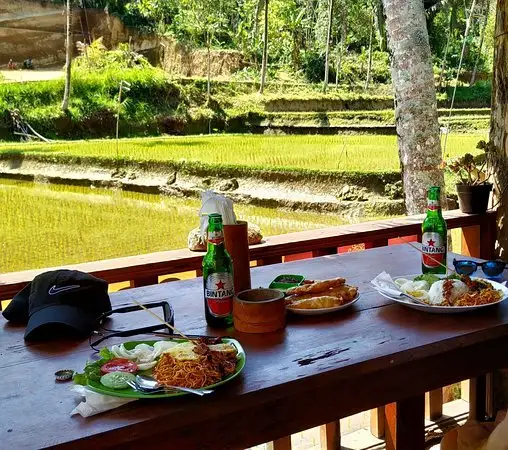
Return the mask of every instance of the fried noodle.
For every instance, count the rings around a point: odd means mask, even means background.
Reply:
[[[496,302],[501,298],[502,294],[498,291],[494,289],[484,289],[480,291],[465,294],[456,300],[454,306],[476,306],[488,304]]]
[[[213,384],[221,380],[222,376],[219,370],[218,370],[210,364],[206,357],[200,357],[196,360],[188,360],[184,361],[178,360],[167,354],[163,354],[154,369],[153,374],[156,380],[162,385],[187,387],[190,388],[199,388]]]
[[[176,359],[172,355],[165,353],[160,357],[159,361],[153,370],[153,376],[160,384],[168,386],[177,386],[197,389],[214,384],[222,380],[222,378],[234,372],[236,368],[236,355],[227,355],[222,353],[208,350],[206,345],[201,344],[194,351],[198,354],[197,359],[187,360]]]

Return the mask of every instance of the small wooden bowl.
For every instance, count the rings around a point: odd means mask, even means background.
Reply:
[[[266,333],[275,331],[284,328],[286,319],[286,310],[283,292],[275,289],[270,289],[260,288],[258,289],[251,289],[240,292],[234,297],[233,306],[233,313],[234,327],[239,331],[247,333]]]

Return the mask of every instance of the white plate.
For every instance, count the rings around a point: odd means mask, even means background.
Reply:
[[[503,294],[502,298],[496,302],[482,305],[472,306],[445,306],[425,305],[411,302],[411,300],[405,297],[398,297],[392,296],[380,291],[377,291],[384,297],[394,301],[410,308],[430,313],[443,314],[454,314],[467,312],[487,307],[501,303],[508,298],[508,288],[503,284],[487,279],[476,277],[470,277],[473,279],[480,279],[489,283],[497,290],[501,290]],[[397,277],[393,279],[401,278],[412,279],[419,274]]]
[[[303,309],[293,308],[286,306],[287,310],[294,314],[301,315],[310,316],[331,313],[348,308],[358,301],[360,297],[360,294],[356,294],[358,295],[351,301],[343,305],[338,306],[329,308],[309,309]]]

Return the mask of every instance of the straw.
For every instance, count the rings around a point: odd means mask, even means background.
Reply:
[[[195,340],[190,338],[173,326],[171,325],[159,316],[147,308],[142,304],[136,300],[132,299],[133,303],[134,303],[150,314],[154,317],[160,322],[165,325],[169,328],[175,333],[188,340],[192,342],[196,341]]]
[[[449,268],[446,264],[444,264],[431,256],[431,255],[426,254],[427,257],[438,264],[446,269],[447,271],[451,272],[455,272],[455,269],[453,269]],[[406,240],[406,238],[399,235],[399,239],[403,240],[404,242],[412,247],[418,251],[422,254],[424,254],[420,247],[419,247],[410,241]]]

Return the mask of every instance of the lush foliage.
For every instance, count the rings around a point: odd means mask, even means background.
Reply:
[[[128,25],[147,31],[175,36],[178,40],[198,46],[213,46],[236,49],[242,52],[256,69],[261,62],[264,0],[86,0],[87,7],[104,8],[120,17]],[[328,24],[328,0],[269,0],[269,61],[272,71],[291,75],[297,79],[304,74],[310,82],[323,81],[324,57]],[[365,80],[369,52],[374,51],[374,81],[386,81],[389,77],[386,30],[382,8],[382,0],[333,0],[330,77],[334,82],[336,72],[338,81],[356,82]],[[443,67],[445,81],[455,77],[462,49],[463,38],[471,2],[460,0],[425,1],[430,41],[436,69],[439,74]],[[491,71],[493,48],[494,2],[490,2],[478,0],[466,43],[466,50],[463,65],[464,81],[469,82],[471,77],[468,71]]]
[[[120,43],[116,49],[109,50],[104,46],[102,36],[88,45],[81,44],[78,47],[80,54],[73,62],[74,68],[85,73],[89,70],[97,71],[112,70],[120,70],[136,68],[150,68],[151,66],[147,59],[138,53],[131,50],[129,44],[125,43]]]

